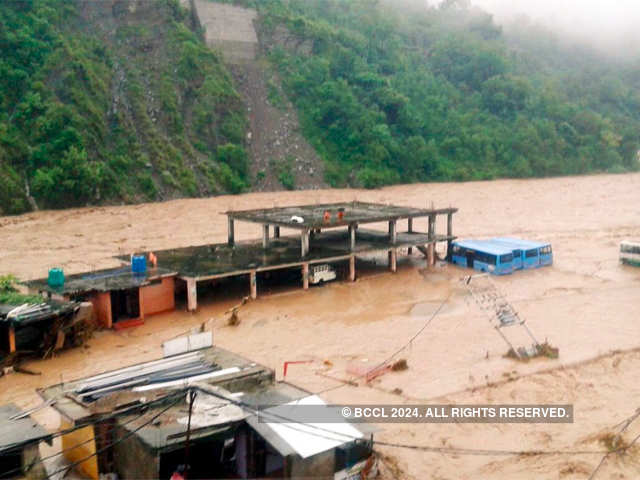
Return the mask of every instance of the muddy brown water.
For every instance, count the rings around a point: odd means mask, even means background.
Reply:
[[[226,241],[226,210],[339,201],[361,200],[411,206],[455,206],[461,209],[454,217],[454,234],[464,237],[515,236],[551,241],[554,248],[554,266],[495,279],[539,339],[546,339],[560,349],[560,359],[519,363],[503,358],[505,346],[480,312],[469,301],[458,281],[467,271],[446,265],[426,272],[420,255],[401,263],[396,275],[380,269],[369,271],[354,283],[336,283],[304,292],[296,288],[279,288],[240,309],[240,325],[227,327],[224,312],[238,301],[236,296],[211,291],[195,315],[180,311],[149,318],[144,326],[120,332],[99,332],[87,347],[65,352],[53,359],[28,364],[39,376],[12,374],[0,379],[0,403],[12,401],[25,408],[40,402],[33,389],[161,356],[161,342],[204,323],[213,327],[214,342],[273,368],[282,379],[283,361],[312,360],[290,368],[287,380],[313,392],[340,384],[354,366],[378,363],[403,345],[426,323],[444,299],[449,299],[422,334],[397,357],[407,359],[409,370],[385,374],[367,386],[340,388],[324,395],[331,402],[575,403],[576,423],[569,425],[384,425],[376,439],[416,445],[495,448],[598,450],[603,447],[597,438],[640,407],[640,352],[632,350],[640,346],[640,270],[618,264],[618,243],[625,238],[640,238],[640,174],[530,180],[404,185],[374,191],[328,190],[250,194],[137,205],[36,212],[20,216],[0,218],[0,273],[14,273],[24,279],[43,277],[51,266],[61,266],[69,274],[118,264],[111,256],[132,252]],[[386,478],[395,478],[390,465],[396,465],[406,478],[570,479],[585,478],[600,460],[600,455],[564,455],[539,457],[438,455],[415,450],[385,447],[379,450],[387,457]],[[601,478],[640,478],[640,458],[634,449],[630,455],[607,459]],[[259,238],[259,226],[237,223],[236,239]],[[46,409],[37,416],[49,429],[56,429],[58,418]]]

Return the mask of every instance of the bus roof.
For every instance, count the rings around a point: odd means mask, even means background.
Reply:
[[[550,243],[532,241],[514,238],[502,237],[504,238],[493,238],[492,241],[500,242],[506,245],[512,245],[516,248],[519,247],[524,249],[531,248],[539,248],[550,245]]]
[[[624,240],[622,241],[621,241],[620,245],[636,246],[640,246],[640,241]]]
[[[480,251],[491,254],[497,255],[510,254],[512,253],[512,249],[506,246],[501,245],[484,240],[463,240],[454,242],[454,245],[465,248],[473,250]]]

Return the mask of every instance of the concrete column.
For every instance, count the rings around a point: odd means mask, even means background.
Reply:
[[[428,220],[428,231],[429,239],[432,241],[434,239],[435,233],[435,222],[436,218],[435,215],[429,215]]]
[[[447,259],[450,260],[451,252],[451,248],[452,242],[450,238],[451,237],[453,236],[453,213],[448,213],[447,216],[447,237],[450,237],[447,241]]]
[[[255,270],[250,271],[250,297],[255,300],[257,297],[257,275]]]
[[[397,249],[393,248],[395,249],[390,250],[389,253],[389,267],[390,271],[395,273],[397,270]]]
[[[228,245],[232,247],[235,243],[234,230],[234,222],[233,218],[229,217],[228,218]]]
[[[389,240],[392,244],[396,244],[397,242],[397,225],[396,220],[393,220],[389,221]]]
[[[301,255],[303,258],[306,257],[309,251],[309,231],[308,229],[304,229],[301,233]]]
[[[428,230],[428,234],[430,242],[427,248],[428,250],[427,252],[428,266],[435,266],[435,246],[436,224],[436,216],[437,215],[433,214],[429,216]]]
[[[274,226],[273,229],[273,235],[274,239],[276,238],[280,238],[280,227],[278,226]]]
[[[356,277],[355,264],[355,256],[351,255],[349,259],[349,281],[354,282]]]
[[[187,288],[188,311],[195,311],[197,308],[197,286],[195,278],[186,278]]]
[[[15,330],[13,326],[9,326],[8,332],[9,352],[9,353],[13,353],[16,352],[16,347]]]
[[[303,289],[307,290],[309,287],[309,264],[305,262],[302,266]]]
[[[269,242],[269,225],[267,224],[265,225],[263,225],[263,242],[262,240],[263,247],[264,249],[268,248]]]
[[[355,224],[350,224],[348,228],[349,232],[350,251],[354,251],[355,250],[356,240],[356,231]]]

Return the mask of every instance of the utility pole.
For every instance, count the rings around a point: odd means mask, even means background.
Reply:
[[[186,436],[185,455],[185,469],[184,476],[185,480],[188,476],[189,468],[189,459],[191,424],[191,420],[192,416],[193,406],[197,393],[195,390],[189,390],[189,403],[188,420]]]

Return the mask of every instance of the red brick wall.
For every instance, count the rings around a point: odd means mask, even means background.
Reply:
[[[140,288],[140,299],[141,317],[175,309],[174,286],[174,277],[162,278],[161,283],[157,283]]]
[[[111,297],[110,292],[95,293],[89,300],[93,304],[93,308],[97,324],[99,327],[108,328],[112,328],[112,318]]]

